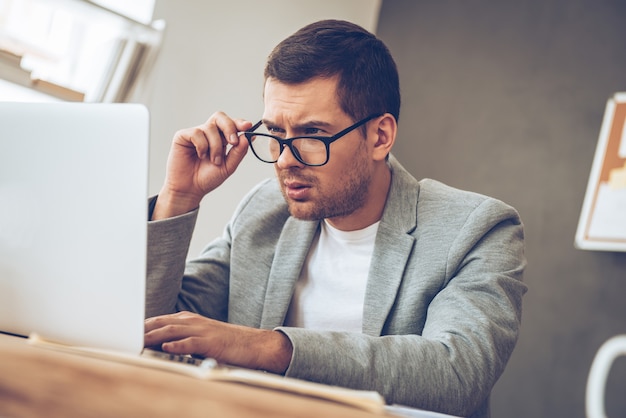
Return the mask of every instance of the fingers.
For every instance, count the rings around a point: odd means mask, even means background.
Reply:
[[[210,336],[212,332],[212,325],[215,321],[203,317],[199,315],[187,312],[179,312],[179,313],[155,317],[145,320],[145,325],[144,344],[148,347],[160,347],[165,351],[173,353],[188,354],[200,354],[207,355],[207,336]]]
[[[205,141],[202,145],[203,151],[210,150],[210,158],[214,165],[221,165],[226,156],[225,153],[227,145],[231,145],[237,151],[234,156],[236,161],[240,156],[242,159],[245,154],[245,147],[237,147],[240,143],[238,132],[249,128],[251,123],[241,119],[232,119],[223,112],[218,112],[211,116],[204,126]],[[234,169],[238,164],[240,160],[234,162]],[[203,152],[201,159],[206,156],[206,152]],[[241,150],[244,151],[242,156]]]
[[[188,337],[180,339],[164,342],[161,345],[161,349],[167,353],[178,354],[191,354],[214,358],[215,356],[211,354],[207,348],[207,344],[206,339],[198,337]]]
[[[242,119],[233,119],[222,112],[216,112],[203,124],[199,126],[178,131],[175,135],[173,143],[195,149],[195,153],[200,160],[204,159],[208,157],[213,164],[220,166],[223,162],[225,158],[225,152],[228,145],[232,146],[239,151],[235,157],[241,157],[241,150],[245,156],[246,147],[238,147],[240,140],[237,133],[248,129],[252,126],[251,122],[246,121]]]
[[[214,165],[221,165],[224,157],[224,152],[226,148],[226,144],[233,141],[233,131],[236,138],[236,127],[234,122],[223,113],[220,112],[214,115],[204,124],[206,143],[210,151],[209,157]],[[205,154],[201,157],[204,158]]]
[[[165,327],[176,325],[181,325],[188,324],[198,315],[186,311],[182,311],[177,313],[165,315],[158,316],[146,319],[144,322],[144,332],[147,334],[152,331],[159,330]]]

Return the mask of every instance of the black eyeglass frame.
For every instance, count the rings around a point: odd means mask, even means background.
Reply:
[[[377,113],[369,116],[361,120],[332,136],[316,136],[310,135],[298,136],[284,139],[270,134],[260,133],[254,133],[255,130],[262,125],[262,121],[257,122],[249,131],[241,132],[246,138],[254,154],[260,161],[271,164],[276,163],[284,150],[285,146],[289,147],[292,154],[299,162],[307,166],[319,167],[327,164],[330,158],[330,144],[373,119],[384,115],[384,113]],[[293,145],[293,141],[298,139],[313,139],[321,141],[325,144],[326,152],[326,157],[323,163],[316,164],[311,164],[306,162],[301,159],[299,151]],[[277,158],[272,161],[261,158],[255,151],[252,144],[254,136],[262,136],[271,138],[277,141],[280,146],[280,151]]]

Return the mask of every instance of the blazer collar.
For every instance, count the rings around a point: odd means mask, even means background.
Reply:
[[[283,325],[293,294],[295,284],[298,279],[311,244],[319,225],[319,221],[302,221],[289,216],[285,223],[277,245],[269,275],[260,327],[264,329],[271,329]]]
[[[414,246],[415,239],[411,234],[417,226],[417,204],[419,193],[419,184],[415,178],[406,171],[394,157],[390,156],[389,163],[392,173],[392,181],[386,204],[379,227],[376,239],[370,267],[364,305],[363,330],[365,334],[377,336],[383,334],[385,322],[392,308],[397,296],[405,269]]]

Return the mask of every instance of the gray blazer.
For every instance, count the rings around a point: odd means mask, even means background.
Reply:
[[[522,301],[526,288],[522,281],[525,264],[522,224],[516,210],[500,201],[477,194],[458,190],[428,179],[418,182],[391,156],[392,184],[376,238],[366,290],[362,333],[316,331],[283,326],[294,288],[310,245],[319,227],[319,221],[303,221],[290,217],[276,179],[266,180],[253,189],[242,201],[221,237],[207,246],[198,259],[184,263],[198,211],[171,219],[149,223],[148,278],[146,309],[147,317],[186,309],[219,320],[253,327],[282,330],[290,339],[294,349],[287,376],[340,386],[378,391],[389,402],[462,416],[489,417],[489,393],[503,371],[516,343],[520,326]]]

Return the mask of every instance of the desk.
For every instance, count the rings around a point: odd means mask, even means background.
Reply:
[[[259,417],[324,417],[369,418],[382,416],[336,403],[234,383],[201,380],[173,373],[49,350],[29,345],[25,339],[0,334],[0,417],[163,417],[231,417],[236,418]]]

